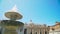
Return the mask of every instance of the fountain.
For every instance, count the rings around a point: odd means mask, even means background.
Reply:
[[[16,11],[17,7],[16,9],[16,5],[15,5],[12,10],[9,11],[5,13],[5,16],[10,20],[2,20],[1,23],[2,30],[2,34],[21,34],[19,33],[24,30],[23,29],[24,24],[21,22],[16,20],[18,20],[22,18],[22,15],[17,12]]]

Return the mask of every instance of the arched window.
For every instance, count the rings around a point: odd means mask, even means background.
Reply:
[[[45,31],[45,34],[47,34],[47,31]]]
[[[31,33],[29,34],[32,34],[32,30]]]
[[[37,32],[34,33],[37,34]]]
[[[24,29],[24,34],[27,34],[27,29]]]
[[[32,28],[30,33],[31,34],[32,34]]]
[[[40,34],[42,34],[41,31]]]

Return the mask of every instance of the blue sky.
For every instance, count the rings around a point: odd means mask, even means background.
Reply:
[[[30,20],[30,18],[33,22],[33,23],[37,24],[41,24],[54,25],[56,21],[60,22],[60,0],[0,0],[0,19],[6,19],[6,17],[4,15],[5,12],[13,8],[13,7],[16,3],[18,10],[19,8],[19,14],[20,12],[23,16],[23,18],[19,21],[26,22],[28,23]]]

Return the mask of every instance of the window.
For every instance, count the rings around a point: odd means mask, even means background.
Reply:
[[[45,31],[45,34],[47,34],[47,31]]]
[[[32,34],[32,30],[31,33],[29,34]]]
[[[37,34],[37,32],[34,33]]]
[[[27,29],[24,29],[24,34],[27,34]]]
[[[41,31],[40,34],[42,34]]]

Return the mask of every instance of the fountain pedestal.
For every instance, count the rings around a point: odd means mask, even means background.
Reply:
[[[1,21],[2,23],[1,24],[3,28],[3,31],[2,32],[3,32],[3,34],[19,34],[19,32],[23,31],[23,28],[22,27],[23,27],[24,24],[22,22],[19,22],[19,21],[3,20]],[[18,32],[18,31],[20,31]],[[22,28],[22,29],[21,28]]]

